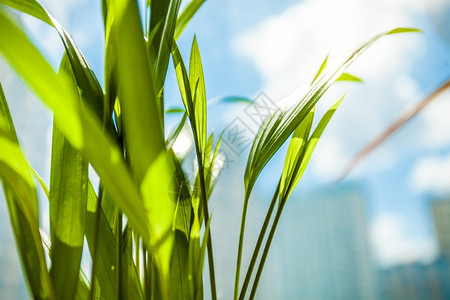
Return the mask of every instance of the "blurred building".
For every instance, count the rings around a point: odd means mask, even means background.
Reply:
[[[439,247],[440,253],[450,259],[450,200],[439,200],[431,202],[431,207],[432,211],[435,230]]]
[[[450,274],[449,261],[445,257],[441,257],[430,264],[425,264],[417,263],[401,266],[393,267],[379,272],[379,299],[386,299],[399,300],[406,299],[411,300],[434,299],[439,300],[450,299]]]
[[[282,294],[277,296],[283,299],[376,299],[375,272],[371,260],[367,238],[367,230],[365,204],[361,190],[353,186],[348,186],[325,192],[321,191],[313,194],[308,197],[291,198],[287,205],[278,231],[279,237],[273,244],[274,250],[268,259],[285,267],[275,275],[269,271],[265,272],[266,282],[270,282],[268,277],[281,281],[283,285]],[[260,295],[264,298],[266,292],[270,294],[270,286],[261,287]]]
[[[410,300],[429,299],[450,299],[450,200],[440,200],[431,202],[431,207],[436,236],[439,247],[439,257],[435,260],[427,264],[423,263],[415,263],[401,266],[397,266],[378,271],[379,295],[379,299],[406,299]]]

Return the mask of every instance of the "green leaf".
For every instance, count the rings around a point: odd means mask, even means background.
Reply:
[[[184,112],[182,118],[177,126],[171,133],[168,138],[166,142],[168,148],[171,149],[174,143],[178,137],[186,123],[187,118],[187,114],[184,109],[183,112]]]
[[[98,230],[97,253],[95,257],[97,266],[96,271],[96,281],[100,291],[101,299],[116,299],[116,285],[115,278],[116,246],[115,238],[107,219],[102,210],[100,212],[98,226]],[[88,191],[87,214],[85,220],[85,234],[91,256],[92,258],[94,256],[95,238],[96,217],[97,203],[98,199],[92,186],[89,181],[88,186]]]
[[[79,280],[78,282],[78,286],[76,290],[76,294],[74,298],[76,300],[84,300],[89,298],[89,281],[83,271],[81,269],[80,274]]]
[[[265,125],[260,128],[252,145],[245,172],[245,193],[249,195],[261,171],[267,163],[310,111],[330,87],[360,55],[374,43],[382,37],[389,34],[414,31],[400,28],[385,33],[379,34],[364,44],[352,54],[333,72],[312,85],[310,89],[302,99],[292,108],[286,111],[275,114]]]
[[[94,73],[84,57],[73,41],[70,36],[54,17],[50,14],[35,0],[0,0],[0,3],[6,5],[37,18],[47,23],[56,29],[62,41],[71,64],[79,88],[80,88],[83,99],[87,101],[86,102],[96,114],[99,119],[101,120],[103,116],[103,93],[100,85]]]
[[[217,97],[210,99],[207,101],[207,105],[210,106],[222,103],[238,103],[251,104],[255,103],[250,99],[245,97],[237,96],[227,96],[225,97]]]
[[[329,55],[327,55],[319,68],[312,82],[311,81],[311,85],[315,83],[317,79],[323,72],[326,68],[328,60]]]
[[[195,14],[205,1],[206,0],[192,0],[181,13],[177,20],[175,32],[174,34],[175,40],[177,40],[189,22]]]
[[[96,279],[100,288],[100,299],[116,299],[117,295],[117,288],[116,275],[117,265],[116,254],[117,248],[116,239],[104,212],[101,209],[99,217],[98,230],[97,253],[96,258],[97,260]],[[131,245],[131,235],[129,226],[127,225],[124,231],[124,242],[122,255],[123,287],[124,295],[127,295],[126,299],[142,299],[143,295],[136,268],[132,260]],[[93,257],[94,247],[94,235],[96,223],[96,211],[98,198],[90,182],[88,184],[88,194],[87,213],[85,231],[90,253]]]
[[[36,180],[41,187],[47,198],[49,198],[49,191],[45,183],[38,173],[30,166],[29,167],[30,172],[32,175]]]
[[[189,184],[178,160],[173,151],[169,151],[172,155],[176,171],[175,170],[174,178],[177,188],[173,192],[177,194],[177,204],[174,216],[174,220],[175,244],[172,259],[170,275],[171,295],[171,299],[191,299],[190,294],[190,281],[188,271],[188,251],[190,243],[190,238],[192,211],[191,201],[189,188]]]
[[[292,184],[292,190],[297,185],[303,175],[310,160],[317,144],[325,129],[334,114],[345,96],[343,96],[340,100],[335,103],[324,115],[316,127],[308,141],[308,143],[299,168],[294,180]]]
[[[340,75],[336,81],[341,81],[358,82],[363,82],[363,80],[358,77],[348,73],[342,73],[344,74]]]
[[[195,114],[192,96],[189,79],[184,62],[177,46],[174,41],[172,48],[172,56],[176,74],[178,84],[183,102],[190,121],[193,133],[197,135],[196,120],[193,114]]]
[[[204,76],[200,54],[196,38],[194,35],[194,39],[192,44],[190,61],[189,72],[189,79],[190,89],[192,94],[192,98],[194,111],[194,115],[190,117],[195,118],[196,130],[196,135],[193,136],[197,139],[198,149],[201,152],[197,155],[203,155],[205,150],[206,144],[206,133],[207,129],[206,116],[206,97]],[[202,159],[205,161],[205,158]]]
[[[53,26],[52,20],[51,19],[48,14],[38,2],[34,0],[0,0],[0,3],[20,11],[24,13],[28,14],[45,22],[52,26]]]
[[[73,148],[58,128],[54,124],[53,130],[50,184],[50,228],[52,239],[52,247],[50,255],[52,266],[50,272],[55,291],[56,297],[62,299],[74,299],[78,283],[80,266],[83,244],[87,197],[88,177],[88,163],[84,160],[81,152]],[[61,76],[69,77],[73,74],[68,57],[64,56],[60,69]],[[74,93],[78,93],[75,78],[72,77]]]
[[[30,168],[21,151],[18,143],[13,123],[1,84],[0,85],[0,150],[0,178],[2,182],[10,218],[11,225],[15,238],[20,257],[26,278],[33,297],[37,299],[54,299],[53,290],[44,255],[39,229],[38,201],[32,177],[30,172]]]
[[[207,151],[205,157],[210,157],[210,159],[207,159],[205,165],[205,184],[207,188],[207,197],[208,201],[213,190],[217,179],[220,173],[220,168],[224,167],[216,165],[216,161],[219,153],[223,135],[223,132],[219,138],[215,146],[214,151],[211,156],[212,147],[213,141],[213,133],[208,140]],[[213,173],[216,172],[216,174]]]
[[[172,107],[168,109],[164,112],[168,114],[179,113],[184,113],[185,111],[185,109],[180,107]]]
[[[181,1],[179,0],[171,0],[169,1],[152,1],[151,6],[151,15],[150,26],[151,30],[156,32],[149,34],[152,36],[151,43],[154,49],[155,54],[155,70],[156,88],[158,92],[163,88],[164,80],[166,76],[170,54],[174,37],[174,33]]]
[[[414,28],[396,28],[392,30],[386,33],[386,34],[390,35],[391,34],[403,33],[414,32],[423,32],[422,30]]]
[[[140,185],[148,220],[150,236],[152,240],[148,246],[154,256],[157,268],[160,272],[163,293],[167,296],[168,290],[167,282],[173,241],[173,235],[171,231],[173,214],[175,207],[174,203],[167,191],[170,184],[173,167],[166,151],[165,144],[156,97],[156,92],[154,88],[154,81],[147,56],[138,9],[136,1],[126,0],[112,1],[115,26],[114,46],[116,50],[119,98],[124,139],[127,156],[134,178]]]
[[[0,30],[0,51],[13,68],[21,75],[24,80],[34,91],[53,111],[56,124],[74,148],[82,150],[84,155],[92,164],[101,178],[104,185],[109,191],[117,205],[127,216],[133,227],[142,236],[143,240],[149,243],[148,221],[140,192],[131,178],[125,165],[119,148],[109,136],[105,134],[101,125],[88,107],[81,106],[67,80],[63,77],[59,77],[18,27],[14,25],[4,13],[0,11],[0,27],[4,30]]]
[[[302,137],[296,137],[296,133],[302,134],[298,131],[302,129],[297,128],[291,141],[286,159],[285,166],[280,182],[283,192],[280,191],[280,200],[282,205],[286,202],[292,192],[298,184],[302,177],[311,158],[317,144],[326,127],[345,96],[343,96],[326,112],[310,137],[309,134]],[[304,122],[308,122],[309,117],[306,117],[302,123]],[[301,148],[297,146],[302,143]],[[288,175],[289,176],[285,176],[285,170]],[[310,120],[312,126],[312,116]],[[287,163],[291,166],[286,167]],[[296,147],[298,150],[296,153]]]
[[[170,151],[175,165],[175,170],[174,179],[176,182],[175,186],[178,187],[173,192],[177,194],[177,204],[174,216],[173,229],[175,233],[175,240],[174,249],[172,257],[170,276],[171,294],[171,298],[176,299],[190,299],[190,281],[188,271],[188,251],[190,243],[190,237],[192,213],[191,196],[190,198],[189,184],[183,171],[173,151]]]
[[[310,89],[303,98],[299,100],[298,104],[291,108],[285,111],[278,111],[266,121],[264,125],[260,127],[251,148],[246,167],[244,177],[245,193],[241,225],[235,281],[235,299],[237,296],[239,285],[240,267],[242,256],[242,251],[248,202],[252,190],[256,181],[264,167],[308,114],[325,93],[331,86],[346,70],[358,57],[374,43],[382,37],[390,34],[417,31],[403,28],[398,28],[388,32],[382,33],[376,36],[364,44],[347,58],[337,69],[313,83]]]
[[[296,184],[297,180],[297,174],[301,164],[308,141],[314,118],[314,107],[303,120],[293,133],[286,156],[284,166],[280,180],[279,196],[280,202],[284,199],[288,198]]]

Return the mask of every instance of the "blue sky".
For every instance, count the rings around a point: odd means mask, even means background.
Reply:
[[[371,49],[349,70],[364,79],[364,84],[340,84],[330,91],[318,108],[318,113],[322,112],[346,92],[346,98],[319,144],[310,166],[299,188],[309,190],[330,185],[351,157],[406,109],[424,98],[441,83],[450,77],[450,35],[448,26],[450,3],[444,0],[364,0],[244,1],[232,0],[228,1],[208,0],[178,41],[184,58],[188,58],[192,38],[196,33],[202,56],[205,72],[208,98],[235,95],[253,98],[263,91],[276,103],[286,98],[298,99],[325,56],[329,53],[331,62],[339,62],[341,57],[377,33],[396,27],[409,26],[424,29],[424,34],[407,34],[383,39]],[[428,204],[431,199],[450,194],[450,105],[450,94],[446,93],[363,162],[347,180],[360,182],[366,187],[368,196],[369,234],[379,262],[386,265],[433,257],[436,252]],[[63,25],[72,35],[102,81],[103,30],[101,21],[100,1],[76,0],[60,1],[40,1]],[[33,165],[48,179],[50,128],[50,116],[36,120],[25,119],[18,111],[25,107],[26,112],[47,111],[26,92],[20,90],[21,86],[10,71],[0,74],[7,96],[22,98],[21,102],[10,105],[19,128],[21,141]],[[45,41],[38,45],[55,67],[63,51],[57,36],[48,26],[29,18],[21,17],[32,36]],[[218,132],[236,117],[244,107],[219,105],[210,109],[210,129]],[[273,174],[282,167],[282,155],[278,155],[265,171],[258,185],[261,193],[273,189],[275,184]],[[167,95],[168,106],[181,105],[173,73],[169,67]],[[246,157],[244,152],[238,165],[242,167]],[[407,249],[414,249],[407,258],[404,254]],[[46,136],[46,144],[40,139]]]

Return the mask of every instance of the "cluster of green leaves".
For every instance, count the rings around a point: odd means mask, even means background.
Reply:
[[[268,226],[272,223],[253,283],[250,299],[254,298],[259,281],[277,225],[285,204],[302,177],[320,137],[344,97],[343,97],[327,111],[311,134],[314,115],[314,107],[332,85],[338,81],[361,82],[358,77],[345,72],[348,68],[362,53],[383,36],[408,32],[418,32],[419,30],[411,28],[397,28],[390,31],[379,34],[364,44],[354,52],[339,66],[334,70],[326,72],[328,56],[324,60],[304,97],[296,104],[286,109],[281,109],[267,119],[265,124],[261,126],[252,145],[245,170],[244,179],[245,192],[238,249],[235,279],[234,299],[244,299]],[[241,289],[239,288],[246,219],[249,199],[257,179],[265,166],[291,135],[291,139],[280,179],[259,234]],[[278,204],[275,216],[272,218],[278,198]]]
[[[185,64],[176,43],[183,30],[205,0],[193,0],[180,12],[181,0],[146,1],[146,12],[142,22],[136,0],[102,0],[105,35],[105,63],[103,88],[81,52],[65,30],[36,0],[0,0],[2,4],[37,18],[53,27],[60,36],[66,50],[56,73],[4,7],[0,7],[0,51],[5,59],[43,102],[52,110],[54,118],[49,189],[27,162],[20,148],[5,96],[0,86],[0,173],[13,231],[31,295],[38,299],[203,299],[203,257],[208,257],[211,298],[216,299],[215,273],[208,204],[215,181],[213,173],[222,137],[214,145],[213,135],[208,136],[206,89],[200,52],[195,36],[192,44],[189,65]],[[254,297],[271,242],[284,205],[302,176],[319,138],[342,99],[325,114],[311,134],[315,104],[336,80],[359,80],[343,71],[368,47],[383,35],[379,35],[356,51],[340,68],[329,74],[323,73],[326,67],[325,60],[305,97],[295,106],[272,116],[260,129],[252,147],[245,172],[245,195],[237,262],[235,297],[244,298],[267,230],[275,208],[276,212],[253,283],[250,298]],[[292,135],[284,169],[263,225],[240,293],[239,280],[246,215],[251,192],[261,171],[278,149]],[[172,146],[188,120],[191,128],[198,169],[191,183],[182,166],[182,158],[176,156]],[[164,111],[164,88],[170,57],[173,61],[184,108]],[[43,240],[39,226],[38,200],[34,178],[41,185],[48,199],[50,214],[50,241]],[[165,137],[164,114],[179,111],[184,115],[169,137]],[[92,261],[91,277],[86,276],[80,266],[84,240],[86,239]],[[99,187],[94,189],[89,176],[89,165],[94,168],[100,179]],[[247,101],[238,96],[211,101]],[[414,31],[400,28],[385,34]],[[47,266],[46,253],[52,263]]]
[[[204,160],[212,151],[212,139],[206,143],[206,99],[203,75],[199,50],[194,39],[189,76],[185,74],[184,80],[190,83],[185,101],[186,109],[194,133],[202,176],[198,175],[198,182],[203,188],[199,196],[192,192],[179,161],[164,139],[164,82],[172,49],[176,49],[175,40],[204,1],[193,0],[179,15],[180,1],[148,1],[147,6],[151,13],[146,16],[144,31],[136,1],[102,1],[105,30],[105,81],[103,89],[80,51],[62,26],[36,0],[2,1],[0,3],[38,18],[56,29],[66,50],[57,74],[3,7],[0,11],[0,50],[4,57],[35,93],[53,111],[54,119],[49,197],[51,242],[48,251],[52,267],[47,267],[39,226],[38,201],[32,174],[37,175],[26,162],[20,149],[5,97],[1,92],[1,124],[2,140],[1,175],[14,232],[31,293],[35,298],[46,299],[98,298],[169,299],[184,294],[189,298],[202,298],[202,267],[206,241],[201,242],[200,228],[203,220],[208,223],[209,215],[196,198],[204,203],[213,184],[210,173],[215,158]],[[83,242],[86,237],[92,259],[92,278],[90,282],[80,269]],[[88,174],[90,164],[100,176],[99,192],[92,186]],[[169,193],[170,189],[184,193]],[[182,58],[178,55],[177,60],[183,64]]]

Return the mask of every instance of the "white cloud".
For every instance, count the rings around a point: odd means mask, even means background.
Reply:
[[[422,124],[418,135],[422,138],[424,146],[432,148],[437,147],[444,147],[450,145],[450,120],[449,116],[450,108],[450,89],[447,89],[427,107],[419,117]]]
[[[40,3],[67,31],[74,40],[77,46],[82,50],[90,47],[90,50],[102,48],[102,44],[98,44],[103,40],[103,30],[101,13],[99,4],[94,4],[86,0],[41,0]],[[45,23],[33,17],[20,13],[21,19],[35,42],[35,44],[54,67],[56,69],[59,65],[60,60],[64,49],[60,38],[55,30]],[[96,48],[92,45],[97,45]]]
[[[192,148],[193,146],[193,141],[192,137],[190,133],[190,127],[185,125],[179,134],[173,145],[173,150],[177,157],[182,157],[184,158]]]
[[[439,196],[450,194],[450,155],[446,156],[432,156],[423,158],[420,160],[413,166],[411,174],[411,185],[414,190],[421,193],[425,193],[427,192]]]
[[[264,81],[263,90],[274,99],[279,99],[287,95],[298,87],[309,83],[326,55],[331,52],[329,65],[341,63],[348,54],[376,34],[397,27],[420,27],[415,21],[414,15],[423,9],[421,0],[380,1],[374,0],[345,0],[341,1],[325,0],[313,1],[309,0],[293,6],[282,14],[267,20],[236,38],[233,45],[235,51],[251,60],[260,72]],[[322,174],[321,179],[335,176],[339,164],[343,166],[343,159],[348,159],[384,129],[411,101],[416,99],[419,92],[418,84],[410,75],[414,60],[422,54],[426,48],[422,35],[404,34],[382,40],[373,46],[353,65],[350,71],[364,79],[368,83],[361,86],[339,84],[349,92],[330,126],[326,131],[313,158],[317,173]],[[338,88],[333,88],[319,105],[317,116],[346,92]],[[388,157],[394,158],[400,153],[399,149],[386,148],[381,158]],[[378,161],[372,161],[378,167],[382,164]],[[334,140],[326,142],[332,135]]]
[[[266,82],[267,92],[277,97],[286,94],[300,84],[309,81],[325,56],[329,51],[340,54],[353,50],[362,43],[377,33],[400,26],[414,26],[411,14],[420,8],[420,1],[404,1],[346,0],[337,2],[332,0],[322,0],[320,1],[306,1],[291,7],[281,15],[271,18],[254,28],[244,33],[235,40],[234,49],[239,53],[250,58],[261,72]],[[418,40],[414,38],[402,39],[398,38],[387,45],[377,46],[358,63],[358,68],[366,78],[372,75],[380,76],[384,75],[389,71],[397,68],[407,61],[409,55],[404,55],[410,50],[417,52]]]
[[[406,264],[419,261],[424,262],[432,261],[437,256],[437,246],[434,240],[415,237],[409,237],[406,230],[410,226],[402,216],[394,214],[382,214],[375,219],[370,226],[370,239],[376,260],[383,266],[391,266],[401,264]]]
[[[336,137],[332,136],[328,138],[320,141],[318,145],[314,154],[314,157],[311,162],[311,170],[316,176],[322,180],[331,180],[336,179],[336,176],[338,176],[338,172],[341,171],[344,166],[344,162],[346,162],[349,158],[348,154],[344,151],[344,145]]]
[[[431,20],[440,34],[446,41],[446,42],[450,44],[450,2],[447,0],[425,0],[426,3],[431,16]]]

